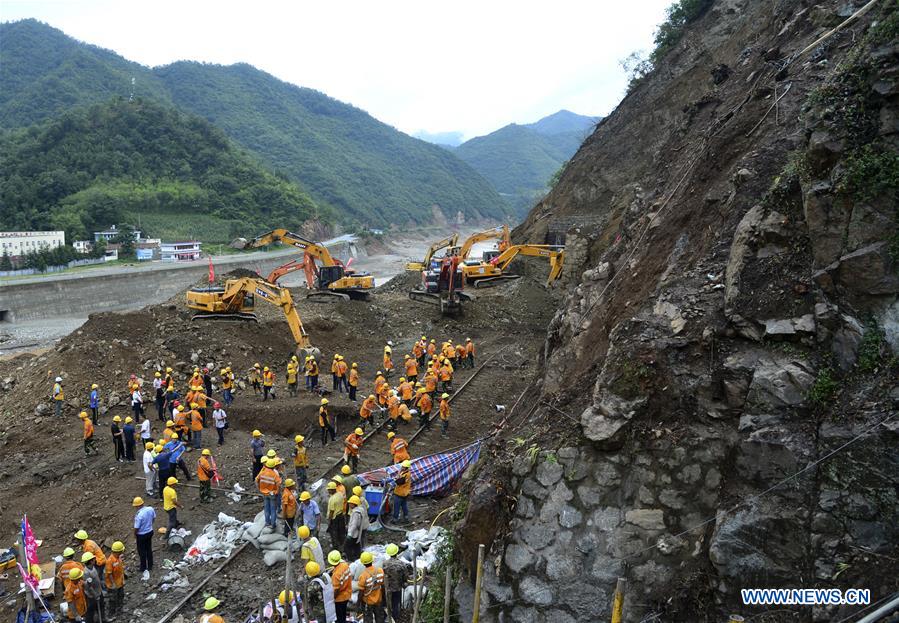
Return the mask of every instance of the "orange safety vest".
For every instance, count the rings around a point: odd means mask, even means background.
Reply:
[[[67,581],[68,583],[68,575],[71,570],[75,568],[79,568],[83,571],[84,567],[80,562],[70,559],[63,562],[58,569],[56,577],[60,584],[64,586]]]
[[[93,541],[89,539],[85,539],[83,546],[83,553],[89,552],[94,554],[97,566],[101,567],[105,565],[106,561],[106,557],[101,548]]]
[[[84,594],[83,578],[77,580],[67,580],[65,583],[65,590],[64,597],[66,601],[73,605],[75,610],[80,617],[86,615],[87,605],[86,598]]]
[[[436,344],[434,343],[429,343],[427,349],[427,354],[429,355],[433,355],[436,351]]]
[[[204,482],[209,481],[213,475],[213,471],[211,463],[205,456],[201,456],[198,463],[197,477],[199,481]]]
[[[425,387],[427,392],[432,392],[436,390],[437,384],[437,377],[432,373],[434,372],[429,372],[427,376],[425,376]]]
[[[423,393],[419,399],[418,404],[419,408],[423,414],[428,414],[431,412],[433,405],[432,401],[430,397],[427,393]]]
[[[400,401],[397,397],[392,395],[388,400],[388,413],[390,418],[395,420],[399,415],[398,406],[399,408]]]
[[[290,489],[285,488],[282,494],[282,510],[284,517],[290,519],[295,517],[297,506],[297,500],[294,492]]]
[[[466,350],[465,346],[460,344],[456,346],[456,356],[457,358],[461,358],[465,356],[466,354]]]
[[[93,436],[94,432],[94,428],[92,423],[90,419],[86,418],[83,425],[83,435],[85,440],[89,439]]]
[[[280,475],[273,468],[263,467],[260,471],[256,478],[257,485],[260,493],[264,495],[273,495],[278,493],[280,487],[281,481]]]
[[[374,401],[366,398],[363,402],[360,408],[360,417],[367,420],[370,416],[375,407]]]
[[[417,370],[417,363],[415,359],[409,358],[411,359],[406,360],[405,364],[406,376],[417,376],[418,371]]]
[[[305,446],[300,444],[296,444],[295,449],[294,463],[295,467],[308,467],[308,462],[307,451]]]
[[[363,438],[355,433],[352,433],[345,438],[345,446],[348,454],[352,456],[358,456],[363,443]]]
[[[337,368],[337,372],[338,376],[343,377],[346,375],[348,368],[347,364],[343,361],[339,361],[338,364]]]
[[[331,368],[331,372],[332,374],[336,374],[338,369],[338,362],[337,358],[332,360]]]
[[[410,460],[410,457],[408,453],[408,445],[405,439],[395,436],[391,443],[390,451],[393,456],[394,463],[400,463],[405,460]]]
[[[114,589],[121,588],[124,584],[124,565],[118,553],[112,553],[108,558],[105,565],[105,571],[104,576],[107,589]]]
[[[342,560],[334,569],[332,575],[332,584],[334,591],[334,602],[345,602],[350,600],[352,595],[352,574],[348,563]]]
[[[382,593],[384,582],[384,574],[383,569],[371,565],[364,570],[360,576],[358,582],[362,592],[363,601],[369,605],[376,605],[381,603],[382,599]]]
[[[272,386],[274,382],[274,375],[273,371],[263,372],[263,384],[266,386]]]
[[[191,430],[195,432],[203,430],[203,422],[201,414],[198,410],[195,409],[190,411],[191,419]]]
[[[402,384],[398,388],[400,392],[401,396],[403,400],[411,400],[413,396],[413,390],[414,388],[411,382],[407,381]]]
[[[411,472],[409,468],[403,468],[397,478],[397,484],[395,488],[395,494],[401,497],[408,497],[411,492]]]
[[[174,431],[168,427],[164,429],[163,434],[163,438],[165,442],[166,442],[170,441],[172,436],[174,433]]]
[[[441,420],[448,420],[451,414],[449,402],[445,399],[442,399],[439,406],[439,416]]]
[[[322,405],[319,410],[319,425],[322,429],[327,427],[328,412],[327,409]]]
[[[353,387],[358,387],[358,383],[359,379],[358,371],[355,369],[351,369],[349,373],[349,384]]]
[[[384,369],[388,370],[392,370],[394,367],[391,356],[386,354],[383,357],[383,365]]]

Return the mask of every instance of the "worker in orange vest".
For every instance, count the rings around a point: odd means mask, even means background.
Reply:
[[[277,523],[277,516],[278,496],[282,481],[280,476],[276,470],[278,464],[277,459],[270,458],[265,461],[264,466],[256,477],[256,481],[259,491],[264,497],[264,507],[265,525],[275,530]]]
[[[389,429],[396,430],[399,416],[399,410],[400,400],[395,390],[391,390],[387,403],[388,415],[389,418],[387,424]]]
[[[399,518],[400,512],[402,509],[403,519],[405,522],[408,517],[408,509],[407,500],[411,493],[412,482],[411,471],[411,461],[408,458],[401,463],[401,469],[396,478],[396,485],[394,491],[394,497],[393,518],[396,522]]]
[[[375,396],[372,394],[367,397],[363,402],[360,408],[359,414],[360,418],[360,427],[364,430],[365,427],[370,421],[373,422],[373,413],[377,406],[375,400]]]
[[[281,511],[285,521],[284,534],[286,536],[290,535],[294,529],[295,519],[297,511],[297,505],[296,486],[293,479],[287,478],[284,482],[284,487],[281,499]]]
[[[211,489],[211,482],[215,474],[215,465],[211,451],[207,448],[202,450],[201,456],[198,461],[197,476],[200,488],[200,502],[205,503],[212,501],[213,497]]]
[[[430,415],[433,407],[433,403],[430,394],[423,389],[418,389],[416,404],[419,414],[419,427],[430,428]]]
[[[405,379],[413,383],[417,380],[418,372],[418,365],[417,361],[412,357],[406,354],[404,363],[405,371]]]
[[[443,392],[449,392],[453,391],[452,388],[453,368],[449,359],[445,358],[438,372],[438,375],[442,385]]]
[[[394,464],[400,463],[411,458],[408,452],[408,442],[401,437],[396,436],[394,432],[387,433],[387,438],[390,444],[390,452],[392,456]]]
[[[354,402],[356,402],[356,394],[358,389],[359,379],[358,366],[356,362],[353,362],[348,375],[348,385],[349,399]]]
[[[263,389],[263,401],[267,401],[270,395],[274,401],[275,397],[274,384],[275,376],[274,372],[266,365],[263,369],[262,379]]]
[[[439,418],[441,421],[441,435],[446,438],[447,434],[449,422],[451,413],[449,401],[449,394],[443,393],[441,397],[441,401],[439,405]]]
[[[73,568],[68,572],[68,576],[65,582],[64,598],[68,604],[68,616],[70,620],[81,619],[86,616],[87,608],[87,604],[86,597],[84,593],[83,567],[79,568]]]
[[[341,553],[337,550],[332,550],[328,555],[328,562],[330,569],[332,584],[334,592],[334,599],[337,618],[337,623],[346,623],[347,612],[348,604],[352,596],[353,590],[352,582],[353,576],[348,563],[342,558]]]
[[[358,472],[357,471],[359,454],[363,444],[363,436],[364,432],[362,428],[356,428],[351,434],[346,437],[345,442],[344,462],[350,464],[354,473]]]
[[[360,593],[365,620],[369,620],[369,614],[376,623],[383,623],[386,619],[386,604],[384,586],[385,579],[383,569],[373,564],[373,554],[367,551],[361,553],[359,561],[366,567],[357,580],[357,588]]]
[[[124,562],[121,558],[125,548],[121,541],[117,541],[112,544],[111,548],[112,552],[106,561],[104,571],[104,581],[108,595],[107,598],[108,610],[106,614],[111,618],[122,612],[124,597],[124,589],[125,573]]]
[[[62,553],[63,561],[58,568],[56,578],[60,585],[64,586],[68,578],[68,574],[71,569],[78,568],[83,570],[83,565],[78,561],[74,559],[76,551],[70,547],[66,547]],[[74,619],[73,613],[70,613],[69,619]]]
[[[83,423],[83,445],[85,456],[95,455],[99,453],[95,445],[94,437],[94,427],[92,422],[85,411],[82,411],[79,416]]]
[[[465,347],[468,367],[473,369],[474,367],[475,346],[471,339],[467,337]]]
[[[201,446],[203,427],[203,418],[197,402],[189,403],[191,408],[190,415],[190,440],[194,449],[199,449]]]
[[[418,341],[413,344],[412,351],[412,355],[416,360],[419,366],[423,365],[424,356],[425,352],[425,336],[422,336],[422,340]]]
[[[384,373],[386,378],[389,378],[394,368],[394,364],[392,360],[392,351],[389,346],[385,346],[382,360]]]
[[[342,355],[339,355],[337,365],[338,385],[338,389],[341,393],[345,390],[349,392],[348,372],[349,368]]]

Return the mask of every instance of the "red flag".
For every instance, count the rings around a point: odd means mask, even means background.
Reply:
[[[208,256],[209,268],[209,283],[213,283],[215,279],[215,276],[214,269],[212,261],[211,256]]]
[[[29,566],[38,564],[39,562],[37,556],[37,544],[26,515],[23,518],[21,526],[22,530],[22,540],[27,561]]]

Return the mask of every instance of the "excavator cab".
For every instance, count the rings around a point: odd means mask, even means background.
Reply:
[[[343,279],[346,273],[344,266],[340,265],[336,265],[332,266],[325,266],[319,267],[317,288],[324,289],[328,288],[331,284]]]

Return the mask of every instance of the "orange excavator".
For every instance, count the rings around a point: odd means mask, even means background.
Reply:
[[[503,225],[496,227],[473,234],[466,239],[461,246],[451,246],[447,249],[446,256],[458,255],[463,262],[467,260],[473,246],[477,243],[493,239],[498,239],[497,248],[501,254],[511,246],[510,231],[507,225]]]
[[[485,252],[482,262],[463,265],[462,270],[465,282],[471,284],[476,288],[493,286],[500,282],[519,278],[520,275],[505,272],[514,259],[520,255],[546,259],[550,266],[550,270],[547,281],[547,286],[555,282],[561,274],[564,264],[564,247],[549,245],[540,245],[524,244],[508,246],[503,252],[493,251]]]
[[[275,243],[287,244],[303,250],[302,260],[293,260],[274,269],[265,280],[275,285],[281,277],[292,272],[302,270],[305,274],[309,293],[306,298],[313,301],[360,300],[367,300],[375,285],[373,275],[355,272],[333,257],[325,246],[282,228],[273,230],[248,241],[241,238],[232,243],[235,248],[246,249],[258,248]]]

